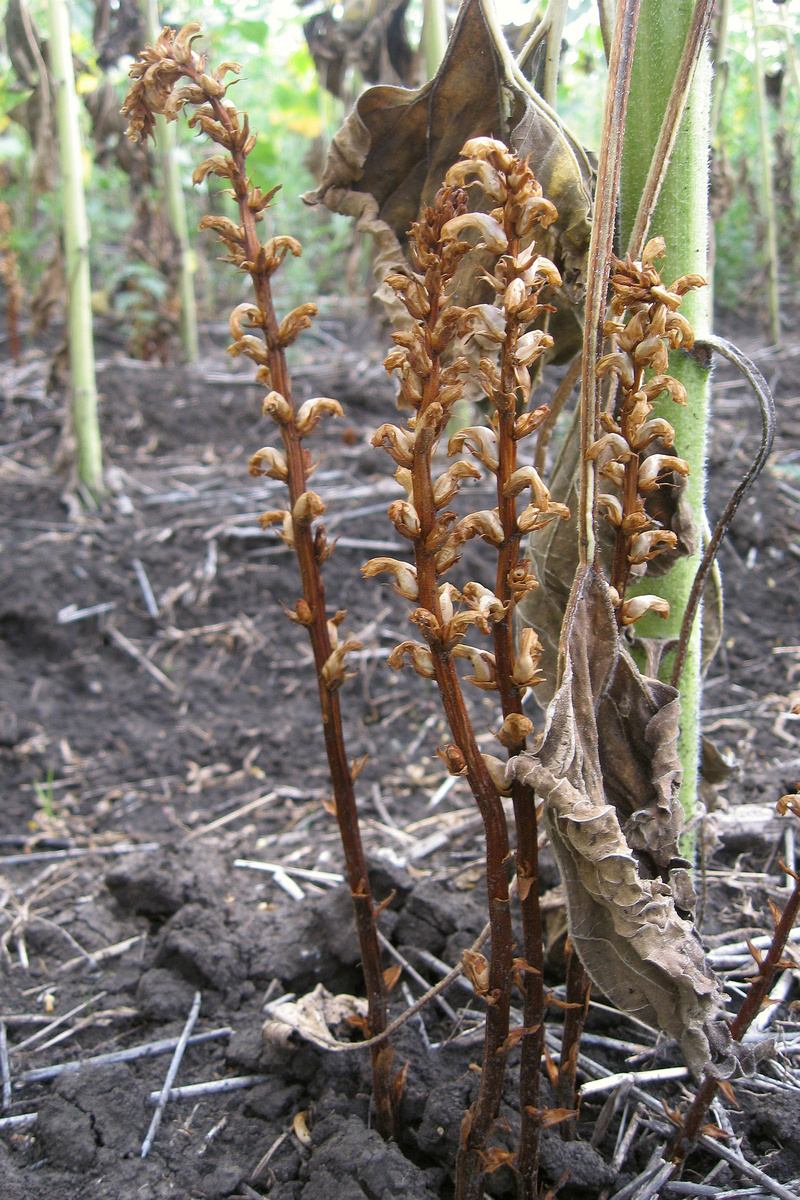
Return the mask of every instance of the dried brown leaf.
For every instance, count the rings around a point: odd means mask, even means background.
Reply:
[[[632,661],[620,650],[615,618],[604,579],[592,568],[576,577],[564,626],[558,689],[549,709],[544,741],[538,755],[522,755],[512,761],[514,773],[544,799],[544,818],[564,880],[571,940],[594,983],[615,1003],[680,1040],[688,1066],[699,1073],[711,1057],[705,1027],[718,1007],[719,990],[691,924],[677,915],[676,900],[680,879],[667,879],[680,825],[676,815],[680,770],[676,746],[677,718],[675,690],[641,677]],[[636,846],[627,842],[621,824],[626,825]],[[624,725],[619,718],[627,705],[628,717]]]
[[[556,257],[569,291],[574,297],[582,292],[589,243],[592,171],[585,153],[540,98],[516,66],[493,11],[486,0],[464,0],[444,58],[435,78],[418,90],[381,86],[366,90],[333,140],[320,186],[303,198],[358,219],[358,229],[373,234],[378,250],[375,275],[383,282],[387,274],[406,268],[404,252],[408,231],[424,205],[431,204],[448,168],[456,162],[467,139],[487,135],[501,139],[529,162],[545,193],[560,211],[553,229],[557,243]],[[470,262],[458,284],[459,303],[473,303],[466,286],[473,292],[480,286],[474,262]],[[394,292],[387,285],[379,294],[397,310]]]

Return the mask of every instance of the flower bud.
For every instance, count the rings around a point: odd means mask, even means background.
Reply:
[[[416,510],[408,502],[401,500],[396,500],[389,506],[388,515],[400,535],[415,542],[420,536],[420,523]]]
[[[518,650],[513,670],[513,676],[514,682],[518,689],[535,686],[539,683],[544,681],[544,675],[538,673],[538,666],[543,650],[536,631],[530,627],[525,627],[520,634]]]
[[[559,519],[569,519],[570,511],[567,506],[551,500],[545,513],[535,504],[530,504],[517,515],[517,526],[520,532],[527,533],[540,529],[554,520]]]
[[[639,620],[648,612],[653,612],[664,619],[669,616],[670,607],[667,601],[661,597],[650,595],[641,595],[625,600],[622,606],[621,622],[623,626],[631,625]]]
[[[256,305],[249,303],[242,303],[235,307],[229,319],[230,333],[235,340],[244,336],[246,330],[263,327],[265,317]],[[246,319],[250,323],[246,325],[242,324]]]
[[[444,762],[450,776],[465,776],[468,771],[467,763],[460,749],[454,743],[449,743],[437,749],[437,755]]]
[[[306,401],[302,404],[296,415],[295,423],[298,433],[301,438],[311,433],[316,427],[323,414],[330,414],[340,417],[344,416],[341,406],[337,400],[326,398],[315,398]]]
[[[414,434],[392,424],[387,423],[380,426],[370,440],[373,447],[385,449],[398,465],[408,468],[413,467],[414,455]]]
[[[262,408],[263,415],[269,415],[279,424],[288,424],[291,420],[293,413],[293,409],[283,396],[276,391],[270,391],[263,401]]]
[[[646,448],[655,440],[660,440],[667,450],[674,446],[675,431],[671,424],[661,417],[643,423],[637,430],[632,440],[634,451],[639,452]]]
[[[452,456],[457,453],[463,451],[465,445],[482,464],[493,473],[497,472],[499,464],[497,435],[493,430],[485,426],[467,427],[457,431],[448,441],[448,456]]]
[[[489,691],[499,690],[496,680],[496,664],[494,656],[487,652],[468,645],[460,644],[451,649],[454,657],[469,660],[474,675],[465,676],[465,680],[482,690]]]
[[[288,468],[285,455],[273,447],[263,447],[252,456],[249,462],[249,474],[254,477],[267,476],[284,481],[288,481]]]
[[[516,419],[513,432],[513,438],[516,442],[522,440],[541,426],[551,411],[547,405],[542,405],[534,410],[523,413]]]
[[[481,479],[481,471],[471,463],[462,460],[454,463],[433,483],[433,494],[434,504],[437,509],[444,507],[459,490],[460,481],[468,478]]]
[[[547,511],[550,503],[550,493],[535,468],[531,466],[525,466],[516,470],[508,479],[503,489],[503,494],[505,498],[517,497],[525,488],[531,488],[533,502],[543,512]]]
[[[360,570],[365,577],[370,578],[382,573],[391,574],[395,579],[394,589],[398,594],[411,601],[416,601],[419,597],[416,571],[415,567],[397,560],[385,557],[380,557],[369,560]]]
[[[505,291],[503,299],[503,306],[510,317],[516,315],[525,303],[528,297],[525,284],[521,278],[515,278],[508,285]]]
[[[484,621],[493,624],[499,623],[504,618],[507,608],[497,596],[490,590],[477,582],[471,581],[466,584],[463,590],[463,596],[471,608],[480,614]],[[489,632],[488,628],[481,632]]]
[[[335,648],[326,661],[320,672],[320,679],[327,689],[332,692],[340,687],[353,674],[345,672],[345,657],[348,652],[362,649],[362,643],[354,639],[348,639],[343,643]]]
[[[484,955],[466,948],[462,952],[461,959],[464,973],[471,984],[476,994],[480,996],[486,995],[489,991],[490,969],[489,963]]]
[[[320,496],[315,492],[308,490],[301,494],[292,509],[292,517],[296,528],[306,528],[326,511],[327,506]]]
[[[488,214],[480,212],[462,214],[453,218],[442,227],[442,240],[457,239],[463,230],[469,228],[476,228],[483,240],[483,245],[491,251],[499,255],[506,253],[508,246],[508,240],[502,227],[498,221]]]
[[[632,539],[628,551],[628,561],[633,565],[645,563],[659,554],[667,550],[674,550],[677,545],[677,535],[669,530],[660,530],[649,530],[639,533]]]
[[[315,303],[305,303],[292,310],[280,323],[278,331],[278,342],[283,349],[293,343],[305,329],[310,328],[312,317],[317,315],[318,309]]]
[[[506,539],[505,532],[497,509],[483,510],[469,514],[457,523],[456,532],[462,542],[478,536],[491,545],[498,547],[503,545]]]
[[[407,655],[416,673],[426,678],[434,678],[435,674],[433,658],[431,652],[427,647],[412,641],[403,641],[393,649],[387,661],[394,670],[399,670],[403,667]]]
[[[613,433],[606,433],[597,440],[590,444],[586,452],[586,458],[590,461],[597,461],[599,468],[612,461],[625,464],[632,458],[632,452],[626,440],[621,434]]]
[[[645,459],[640,466],[638,474],[638,489],[640,493],[647,493],[653,491],[659,486],[658,479],[663,471],[672,471],[684,477],[689,475],[689,464],[684,460],[670,455],[654,454]]]
[[[502,726],[496,736],[500,742],[506,749],[518,752],[519,747],[529,735],[533,733],[534,727],[533,722],[527,717],[521,714],[511,713],[505,719]]]
[[[281,523],[283,527],[282,532],[278,535],[283,542],[290,548],[294,548],[295,543],[294,538],[294,529],[291,515],[288,511],[282,510],[270,510],[260,515],[258,519],[260,525],[265,530],[274,524]]]
[[[496,757],[482,752],[481,756],[490,776],[492,782],[500,795],[511,795],[511,784],[506,777],[506,770],[507,764]]]

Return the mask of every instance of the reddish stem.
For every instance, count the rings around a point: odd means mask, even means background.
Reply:
[[[510,852],[504,808],[478,747],[465,704],[452,654],[439,637],[428,640],[437,684],[454,741],[467,765],[467,778],[484,822],[487,843],[486,860],[488,904],[492,943],[483,1063],[478,1096],[464,1119],[461,1144],[456,1165],[455,1200],[482,1200],[484,1171],[483,1149],[500,1106],[506,1061],[511,989],[512,941],[507,864]],[[415,443],[413,469],[414,502],[421,529],[414,545],[420,606],[434,614],[441,629],[442,618],[434,553],[425,547],[436,522],[430,451]],[[440,365],[439,356],[432,351],[431,336],[442,308],[442,293],[430,295],[430,312],[421,325],[425,332],[433,369],[425,383],[417,423],[431,405],[438,402]]]
[[[311,613],[311,623],[307,626],[314,657],[325,746],[352,899],[368,1003],[368,1036],[380,1035],[386,1027],[388,1016],[388,995],[383,973],[374,911],[358,819],[353,779],[346,752],[338,693],[327,686],[322,671],[333,650],[328,628],[324,586],[311,527],[294,524],[295,551],[301,578],[303,597]],[[264,336],[268,348],[271,385],[292,406],[292,386],[285,355],[278,338],[278,327],[268,274],[250,271],[259,309],[265,321]],[[383,1044],[370,1047],[378,1129],[385,1138],[396,1136],[396,1103],[392,1093],[390,1073],[391,1054]],[[256,215],[249,206],[245,153],[228,147],[236,169],[232,183],[237,198],[247,261],[257,263],[261,244],[257,232]],[[290,510],[307,488],[307,473],[300,436],[293,418],[280,426],[287,464]],[[232,136],[235,132],[228,110],[216,98],[212,101],[216,118]]]
[[[521,1130],[517,1160],[519,1200],[533,1200],[538,1194],[538,1169],[540,1126],[539,1107],[540,1073],[544,1039],[543,945],[538,876],[538,838],[535,795],[519,781],[513,782],[511,793],[516,825],[516,864],[523,931],[523,956],[529,968],[520,975],[523,992],[523,1027],[536,1031],[522,1038],[519,1087]],[[495,594],[507,608],[503,619],[492,627],[497,679],[503,717],[522,713],[521,695],[513,680],[514,661],[513,620],[515,597],[509,581],[519,559],[520,533],[517,524],[517,498],[504,496],[505,485],[517,468],[517,445],[514,435],[516,408],[513,399],[497,411],[498,458],[497,485],[498,508],[505,538],[499,550]],[[513,358],[520,330],[519,322],[509,317],[501,357],[501,392],[506,396],[516,396]],[[507,262],[519,253],[519,239],[510,236]],[[527,749],[524,738],[507,748],[511,757]]]
[[[741,1041],[767,997],[776,972],[779,968],[788,938],[800,912],[800,878],[795,874],[795,886],[775,930],[767,955],[758,965],[758,973],[751,983],[738,1014],[730,1025],[731,1036],[736,1043]],[[707,1074],[688,1110],[681,1129],[671,1149],[672,1160],[678,1165],[684,1161],[700,1131],[703,1120],[719,1083],[712,1075]]]
[[[559,1067],[555,1098],[557,1107],[570,1108],[577,1110],[576,1082],[577,1062],[581,1038],[589,1004],[591,983],[574,948],[570,945],[567,957],[566,1007]],[[561,1128],[562,1138],[571,1141],[574,1135],[575,1118],[562,1122]]]

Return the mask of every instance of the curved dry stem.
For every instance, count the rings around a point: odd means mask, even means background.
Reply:
[[[595,208],[589,255],[582,365],[581,416],[581,465],[579,531],[580,564],[584,566],[597,559],[596,518],[596,465],[587,456],[587,450],[596,437],[600,404],[600,389],[596,369],[603,338],[603,321],[612,251],[627,102],[641,0],[621,0],[618,4],[606,94],[600,158],[598,163]]]
[[[726,339],[710,336],[694,343],[693,352],[714,351],[732,363],[748,381],[759,402],[762,425],[761,443],[755,458],[734,491],[716,525],[697,571],[683,618],[670,682],[674,688],[678,686],[685,662],[694,621],[708,576],[712,569],[721,544],[742,501],[765,466],[771,452],[776,428],[776,416],[774,399],[768,384],[754,363],[735,346]]]

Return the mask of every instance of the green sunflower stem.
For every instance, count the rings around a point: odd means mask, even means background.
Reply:
[[[78,104],[71,48],[69,11],[65,0],[49,0],[50,37],[48,47],[49,66],[57,87],[56,112],[61,171],[64,246],[68,293],[67,311],[72,423],[77,446],[79,480],[94,498],[103,492],[101,439],[97,411],[97,391],[93,339],[89,258],[90,239],[83,185],[83,163]]]
[[[693,14],[694,0],[678,0],[667,6],[660,0],[643,0],[632,74],[622,166],[620,211],[622,247],[627,245]],[[711,72],[707,47],[703,51],[695,73],[672,159],[650,227],[650,236],[664,236],[668,255],[659,266],[666,287],[681,274],[698,273],[706,278],[709,230],[708,203],[708,161]],[[708,413],[710,372],[679,352],[670,355],[669,373],[685,385],[689,399],[685,409],[662,400],[657,409],[676,428],[675,452],[690,464],[686,501],[695,518],[699,543],[705,499]],[[680,685],[681,713],[679,752],[684,772],[680,798],[688,820],[694,814],[697,794],[701,684],[701,615],[695,623]],[[677,638],[699,560],[699,552],[679,560],[663,577],[647,579],[628,593],[656,592],[670,602],[670,616],[665,620],[649,614],[636,625],[637,637],[657,639]],[[704,288],[686,295],[682,309],[700,339],[711,329],[710,292]],[[665,652],[660,665],[661,679],[669,680],[673,655]]]

